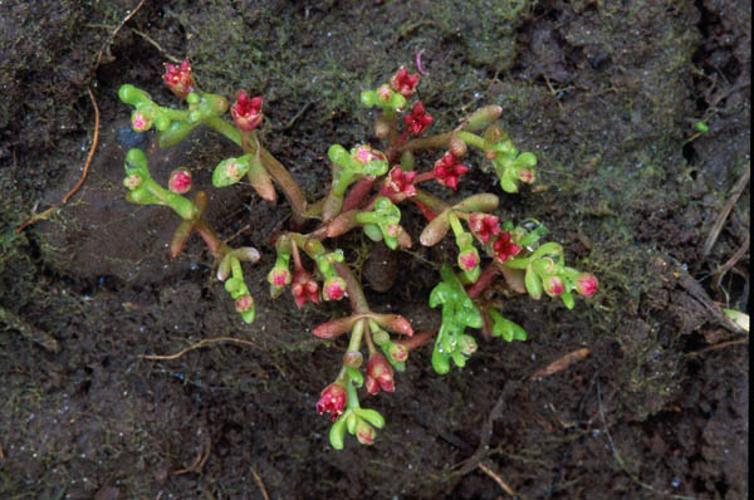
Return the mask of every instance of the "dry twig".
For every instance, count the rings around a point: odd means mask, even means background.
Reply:
[[[750,177],[750,166],[747,166],[745,171],[736,183],[731,193],[730,197],[725,204],[710,232],[703,247],[702,256],[704,257],[708,256],[715,244],[720,234],[731,211],[749,183]]]
[[[214,338],[204,339],[189,346],[173,354],[167,355],[140,355],[141,359],[154,360],[162,360],[164,361],[177,359],[189,352],[198,349],[217,343],[232,343],[254,347],[258,347],[254,343],[248,340],[240,339],[229,337],[216,337]]]
[[[583,360],[590,354],[591,350],[588,348],[581,348],[565,355],[549,364],[545,367],[535,372],[531,377],[531,379],[541,379],[557,373],[566,369],[573,363]]]
[[[515,492],[510,485],[507,484],[503,479],[484,463],[480,462],[478,465],[479,469],[495,481],[505,493],[511,496],[516,496]]]
[[[259,488],[264,500],[270,500],[270,498],[263,481],[259,474],[257,472],[253,466],[251,469],[251,473]]]
[[[133,10],[125,16],[117,27],[111,33],[107,41],[103,45],[98,53],[95,63],[94,70],[99,67],[102,61],[105,51],[110,45],[118,33],[130,19],[134,17],[136,14],[142,7],[147,0],[141,0]]]

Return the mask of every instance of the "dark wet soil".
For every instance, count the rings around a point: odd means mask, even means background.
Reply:
[[[719,306],[745,310],[749,297],[749,190],[747,185],[708,252],[704,244],[750,161],[751,3],[733,0],[659,1],[528,1],[420,2],[149,1],[111,38],[136,0],[5,2],[0,2],[0,396],[0,497],[11,498],[263,498],[261,483],[272,498],[499,498],[507,495],[485,468],[524,498],[743,498],[747,497],[749,344],[720,318]],[[516,298],[501,304],[504,313],[528,329],[530,341],[514,344],[486,340],[465,369],[440,378],[430,368],[428,347],[413,356],[394,393],[371,402],[389,422],[373,448],[349,443],[341,453],[328,448],[326,420],[313,411],[318,393],[334,376],[344,345],[313,339],[307,329],[344,309],[339,305],[296,311],[288,298],[271,301],[263,278],[274,260],[268,236],[288,223],[288,205],[267,206],[245,189],[210,190],[209,219],[237,244],[254,244],[264,256],[249,278],[261,315],[251,327],[241,324],[213,274],[211,256],[193,239],[182,257],[171,262],[165,248],[176,221],[168,211],[126,204],[121,182],[128,111],[115,97],[117,87],[127,81],[146,89],[164,104],[172,101],[158,78],[166,55],[190,57],[202,86],[228,95],[241,86],[266,94],[265,142],[303,184],[309,200],[322,195],[329,175],[324,155],[329,144],[367,140],[372,116],[358,106],[358,92],[387,77],[400,64],[411,65],[419,49],[429,73],[421,94],[441,130],[481,103],[501,104],[504,124],[516,142],[540,156],[540,188],[504,198],[500,212],[512,218],[534,217],[545,222],[575,265],[596,272],[603,286],[598,298],[569,312],[556,303]],[[361,262],[371,304],[406,314],[420,329],[438,322],[426,303],[441,255],[423,250],[386,259],[359,237],[343,239],[350,262]],[[177,164],[191,167],[198,185],[208,185],[212,166],[233,149],[209,133],[198,133],[175,149],[155,152],[150,164],[162,181]],[[19,235],[13,229],[29,215],[57,201],[77,179],[91,141],[94,116],[85,88],[93,89],[102,115],[100,145],[84,188],[66,207]],[[193,351],[174,361],[144,361],[139,355],[175,352],[202,338],[222,335],[249,339],[254,346],[217,345]],[[566,370],[538,381],[529,377],[552,361],[585,346],[591,355]],[[497,188],[479,162],[459,196]],[[706,121],[710,131],[696,135],[695,122]],[[416,235],[418,216],[407,224]]]

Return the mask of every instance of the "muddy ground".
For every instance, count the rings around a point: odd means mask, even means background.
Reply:
[[[749,169],[751,3],[743,0],[637,1],[478,0],[409,2],[149,1],[112,36],[136,0],[38,1],[0,1],[0,452],[1,498],[263,498],[261,483],[272,498],[495,498],[508,495],[485,469],[498,476],[522,498],[746,498],[748,432],[748,341],[720,319],[719,306],[745,309],[749,298],[749,183],[718,231],[713,230],[736,185]],[[419,49],[429,72],[420,94],[442,129],[479,104],[501,104],[505,127],[518,144],[540,156],[540,188],[503,198],[501,213],[512,218],[535,217],[546,223],[576,266],[594,271],[603,283],[599,296],[569,312],[552,301],[509,300],[502,311],[528,329],[530,341],[514,344],[483,340],[467,368],[439,378],[429,367],[429,346],[413,356],[394,393],[370,401],[389,421],[373,448],[349,443],[341,453],[328,448],[327,421],[313,411],[319,390],[334,377],[344,345],[312,339],[307,328],[344,310],[342,305],[296,310],[288,297],[271,301],[263,279],[273,260],[268,234],[287,224],[288,205],[266,206],[246,188],[210,190],[210,220],[237,244],[254,244],[263,252],[262,263],[249,271],[261,318],[250,327],[241,323],[213,276],[211,258],[196,240],[178,260],[170,261],[165,246],[176,221],[165,209],[127,205],[121,183],[128,111],[116,98],[117,86],[128,81],[148,90],[162,103],[174,102],[158,80],[166,56],[189,57],[204,88],[230,95],[240,86],[266,95],[265,142],[303,184],[310,200],[322,195],[329,172],[323,157],[329,144],[366,140],[372,116],[358,105],[358,92],[386,78],[400,64],[412,65]],[[386,294],[366,286],[374,308],[393,308],[421,326],[436,325],[437,315],[425,302],[437,275],[438,253],[398,254],[394,265],[402,271]],[[210,134],[199,133],[175,149],[156,153],[151,162],[158,179],[179,163],[193,168],[198,184],[208,185],[212,166],[234,150]],[[57,202],[78,177],[92,139],[94,115],[86,89],[92,88],[102,115],[100,145],[84,188],[66,207],[20,234],[13,230],[31,214]],[[171,361],[144,361],[139,355],[175,352],[203,338],[224,335],[251,340],[255,346],[214,345]],[[372,246],[356,236],[342,242],[367,282],[386,273],[370,268]],[[588,358],[538,382],[529,376],[555,359],[584,346],[592,351]],[[479,158],[459,197],[481,189],[501,193]],[[710,128],[698,135],[692,125],[702,119]],[[408,227],[416,235],[420,219],[413,214]],[[710,234],[718,234],[709,252],[703,251]]]

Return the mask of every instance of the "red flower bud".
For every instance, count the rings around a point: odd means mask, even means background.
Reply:
[[[365,386],[369,394],[375,395],[381,390],[388,392],[394,392],[395,388],[394,383],[394,375],[393,368],[382,354],[374,353],[369,359],[367,366],[367,376],[365,382]]]
[[[405,362],[408,358],[409,354],[409,350],[406,346],[397,343],[393,343],[390,347],[389,352],[392,358],[397,362]]]
[[[253,298],[249,295],[243,295],[237,299],[236,298],[235,304],[235,308],[237,312],[242,313],[248,311],[253,308],[254,302]]]
[[[173,171],[170,175],[168,185],[170,191],[179,194],[183,194],[189,191],[192,185],[192,175],[188,169],[180,168]]]
[[[238,92],[237,98],[231,109],[231,115],[237,128],[243,131],[249,132],[255,129],[261,122],[263,118],[262,108],[263,100],[262,96],[258,96],[250,98],[243,89]]]
[[[433,118],[430,114],[426,112],[423,104],[421,101],[417,101],[413,106],[411,112],[403,116],[404,122],[409,132],[413,135],[419,135],[425,131],[433,122]]]
[[[360,419],[356,427],[356,435],[357,439],[361,444],[366,445],[372,445],[376,436],[376,432],[373,427],[364,421]]]
[[[404,97],[408,97],[414,94],[421,78],[419,74],[409,74],[408,70],[402,65],[395,74],[390,78],[390,86],[397,92],[401,93]]]
[[[495,256],[500,262],[504,262],[515,256],[521,251],[521,247],[519,245],[512,241],[510,232],[507,231],[500,234],[500,235],[495,241],[493,245],[493,251],[495,252]]]
[[[319,302],[319,286],[309,273],[303,269],[296,271],[291,289],[296,304],[300,309],[308,300],[316,304]]]
[[[565,291],[565,285],[563,281],[557,276],[550,276],[545,278],[543,282],[544,290],[546,294],[553,297],[562,295]]]
[[[323,296],[324,300],[329,301],[333,300],[337,301],[342,299],[346,294],[346,283],[344,279],[339,277],[331,277],[326,280],[323,286]]]
[[[402,201],[406,198],[412,197],[416,195],[416,188],[413,182],[417,174],[412,171],[404,172],[400,167],[396,165],[390,171],[386,177],[382,188],[380,194],[388,197],[395,203]]]
[[[487,244],[491,237],[498,235],[501,231],[498,217],[492,215],[481,213],[472,213],[469,218],[468,223],[471,231],[482,243]]]
[[[519,170],[517,174],[520,181],[527,184],[531,184],[535,182],[536,178],[535,172],[533,170],[524,168],[524,169]]]
[[[451,152],[447,152],[443,157],[437,160],[434,166],[434,174],[437,181],[441,184],[454,190],[457,190],[459,179],[461,176],[467,173],[469,169],[466,165],[459,163],[457,158]]]
[[[191,66],[188,59],[184,59],[180,66],[167,63],[165,65],[166,70],[162,78],[172,92],[181,99],[185,99],[188,94],[194,90],[195,83],[192,78],[191,71]]]
[[[581,273],[576,279],[576,288],[577,292],[583,296],[587,297],[591,297],[595,295],[598,290],[599,285],[596,276],[590,273]]]
[[[316,405],[316,409],[319,414],[329,413],[333,422],[344,412],[346,404],[347,396],[346,388],[342,385],[338,383],[332,383],[325,388],[320,394],[320,398]]]

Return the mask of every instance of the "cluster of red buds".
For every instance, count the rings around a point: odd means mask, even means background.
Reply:
[[[315,411],[331,418],[329,441],[334,448],[343,449],[346,432],[355,436],[359,443],[371,445],[385,422],[380,412],[360,406],[359,393],[373,396],[396,391],[396,375],[404,370],[411,351],[433,341],[432,365],[438,374],[448,373],[452,364],[462,368],[479,346],[466,329],[478,329],[509,342],[527,340],[526,331],[496,310],[494,295],[500,288],[512,293],[528,293],[532,298],[557,297],[569,308],[574,307],[574,294],[592,298],[598,290],[597,277],[565,265],[563,248],[556,243],[540,241],[547,230],[535,221],[523,221],[518,227],[496,215],[500,199],[492,193],[480,193],[452,202],[431,194],[420,185],[431,179],[455,192],[474,158],[472,151],[492,163],[504,192],[517,192],[520,184],[534,183],[537,158],[532,152],[520,152],[498,123],[503,108],[487,105],[468,116],[453,130],[425,136],[435,120],[421,100],[413,100],[422,77],[401,66],[382,86],[361,93],[361,103],[381,111],[375,121],[375,136],[385,143],[378,147],[363,143],[348,149],[335,143],[326,150],[332,173],[330,188],[322,199],[309,203],[288,169],[265,148],[262,131],[264,98],[240,89],[231,105],[225,97],[202,91],[195,82],[188,59],[179,64],[166,64],[163,81],[188,109],[160,107],[146,92],[126,84],[118,92],[122,101],[132,106],[131,125],[139,133],[156,133],[160,147],[175,146],[200,125],[214,130],[241,148],[241,154],[221,160],[212,171],[212,186],[220,189],[248,179],[248,184],[265,200],[274,204],[281,191],[293,211],[290,226],[274,236],[276,259],[267,276],[271,297],[277,298],[289,287],[296,307],[348,298],[352,314],[327,321],[311,329],[314,336],[334,341],[347,337],[346,351],[335,379],[320,392]],[[429,306],[442,308],[442,323],[437,331],[415,333],[410,322],[401,315],[372,312],[361,284],[339,248],[327,249],[324,243],[358,228],[370,239],[392,250],[413,247],[412,237],[401,224],[403,206],[416,207],[427,220],[418,242],[428,248],[452,233],[458,252],[454,263],[441,265],[441,280],[429,294]],[[165,189],[150,175],[144,151],[132,150],[127,155],[124,183],[131,203],[168,206],[182,219],[170,243],[170,254],[177,257],[193,232],[200,236],[217,262],[216,276],[230,296],[235,309],[246,323],[255,321],[255,302],[244,278],[242,263],[253,264],[261,258],[258,251],[251,247],[233,248],[220,239],[204,217],[209,197],[201,190],[192,199],[182,196],[192,190],[192,173],[183,166],[172,171]],[[422,160],[421,151],[436,150],[433,156]],[[489,286],[499,278],[503,287]],[[308,226],[310,233],[296,232]],[[318,222],[307,226],[306,219]]]

